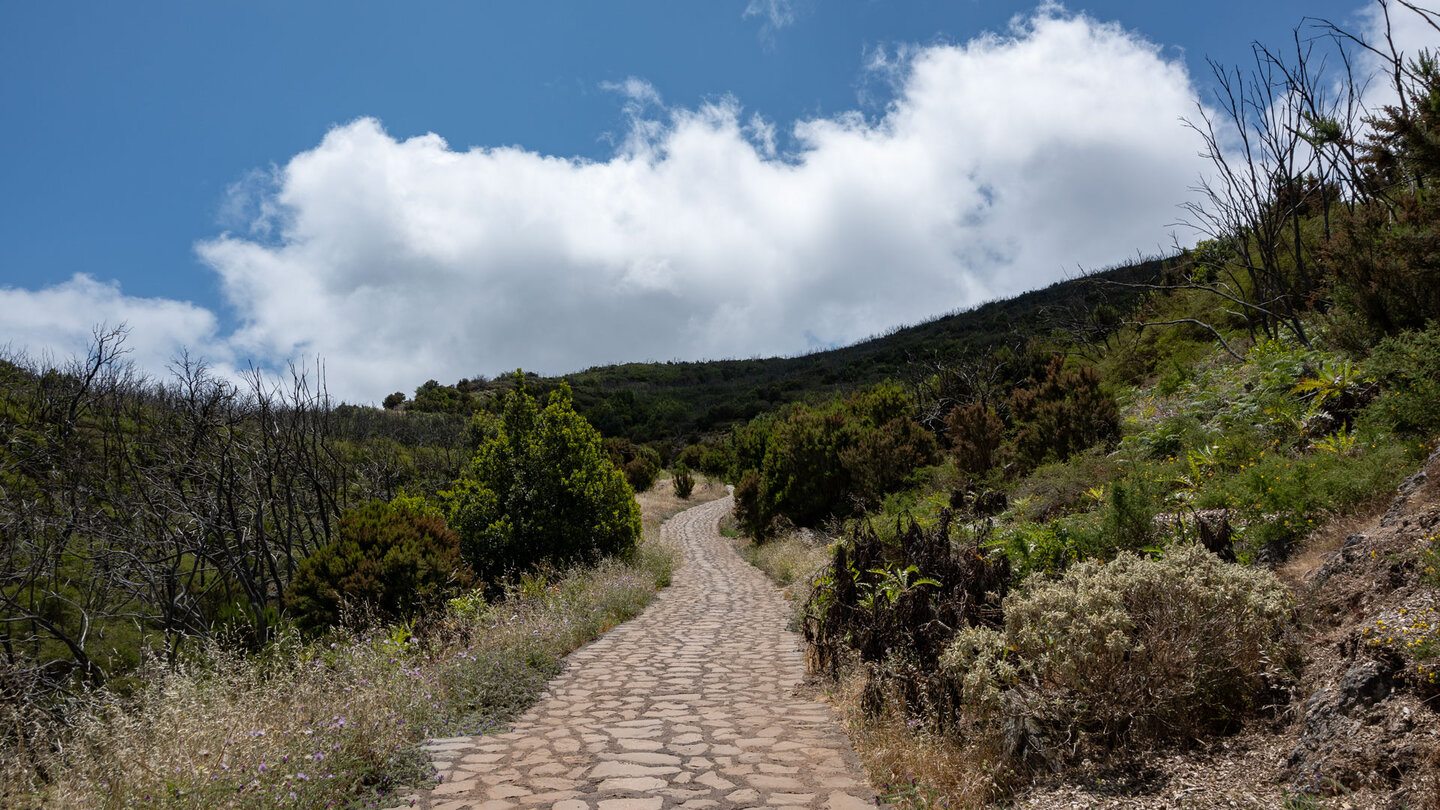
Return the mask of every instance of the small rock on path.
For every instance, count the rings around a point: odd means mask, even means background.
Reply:
[[[661,534],[679,542],[685,557],[671,584],[639,618],[620,626],[570,656],[567,670],[549,684],[546,694],[503,735],[432,740],[428,747],[443,778],[439,786],[416,795],[417,806],[434,810],[538,808],[549,810],[720,810],[756,807],[862,810],[875,806],[875,795],[863,777],[859,761],[829,705],[796,694],[805,674],[799,636],[785,629],[790,610],[779,592],[759,571],[743,561],[716,528],[733,501],[729,497],[684,511],[664,525]]]

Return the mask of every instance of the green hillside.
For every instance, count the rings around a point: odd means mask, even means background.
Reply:
[[[792,402],[809,401],[890,380],[910,380],[931,360],[966,355],[984,355],[1004,347],[1019,352],[1029,340],[1085,323],[1101,329],[1094,317],[1096,311],[1124,312],[1133,309],[1141,292],[1105,282],[1157,282],[1167,260],[1151,259],[1064,281],[1008,299],[991,302],[839,348],[793,357],[715,361],[630,363],[596,367],[560,377],[534,380],[542,391],[564,380],[573,389],[576,408],[605,435],[674,446],[687,444],[704,435],[723,431]],[[491,382],[461,380],[451,387],[428,382],[403,404],[404,410],[464,413],[482,407],[487,398],[510,384],[505,378]]]

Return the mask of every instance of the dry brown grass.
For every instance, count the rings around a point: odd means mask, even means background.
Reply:
[[[823,537],[807,532],[792,531],[757,546],[749,537],[740,537],[736,540],[739,553],[781,586],[796,615],[794,621],[798,627],[798,616],[809,600],[815,579],[832,558],[832,549]]]
[[[907,719],[904,712],[891,701],[876,715],[867,717],[862,707],[867,678],[864,669],[851,668],[831,690],[830,699],[846,724],[850,736],[883,802],[898,808],[983,808],[1006,794],[1010,777],[992,765],[994,758],[984,744],[978,742],[964,743],[952,735],[934,732]]]
[[[1326,521],[1306,539],[1301,548],[1276,570],[1277,576],[1291,588],[1298,590],[1308,585],[1310,579],[1326,561],[1328,555],[1341,548],[1345,538],[1378,522],[1389,506],[1391,494],[1387,492],[1369,504],[1364,505],[1345,515],[1335,517]]]

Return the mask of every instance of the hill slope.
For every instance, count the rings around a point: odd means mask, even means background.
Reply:
[[[576,407],[605,435],[625,436],[636,441],[662,441],[722,429],[788,403],[909,376],[911,364],[929,357],[944,357],[966,352],[987,352],[1006,345],[1017,348],[1030,338],[1047,333],[1068,316],[1088,313],[1103,303],[1123,312],[1132,307],[1137,294],[1130,290],[1097,284],[1096,280],[1149,281],[1160,274],[1165,260],[1156,259],[1126,265],[906,327],[848,346],[795,357],[692,362],[636,363],[597,367],[561,377],[574,389]]]

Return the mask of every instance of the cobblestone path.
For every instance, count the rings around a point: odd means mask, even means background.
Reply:
[[[729,497],[690,509],[669,521],[661,531],[681,543],[685,558],[670,587],[639,617],[570,655],[568,670],[551,682],[546,695],[502,735],[434,740],[429,747],[444,778],[439,786],[418,796],[419,806],[432,810],[540,808],[547,810],[722,810],[755,807],[861,810],[875,805],[874,792],[866,785],[856,756],[830,707],[796,694],[804,674],[799,636],[784,629],[788,614],[782,595],[761,573],[743,561],[717,530],[718,521],[732,504]]]

